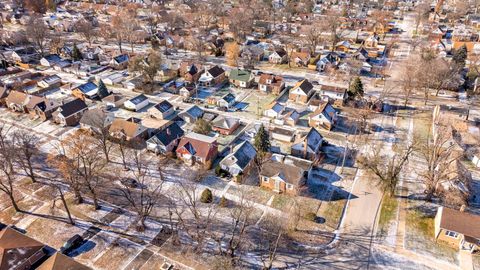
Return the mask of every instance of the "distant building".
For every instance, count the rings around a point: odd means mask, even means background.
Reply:
[[[138,111],[144,108],[149,104],[149,100],[148,99],[145,95],[141,94],[124,102],[124,105],[126,109],[133,111]]]

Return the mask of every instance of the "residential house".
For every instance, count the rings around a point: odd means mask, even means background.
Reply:
[[[18,62],[25,63],[29,63],[33,61],[38,61],[40,57],[40,56],[35,49],[36,48],[31,47],[28,47],[19,49],[13,51],[11,56],[13,60]]]
[[[92,269],[88,267],[74,260],[74,259],[63,254],[58,252],[56,252],[39,266],[36,270],[90,270]]]
[[[271,132],[271,135],[272,139],[284,142],[291,142],[293,139],[295,135],[295,131],[293,130],[279,127],[275,127]]]
[[[186,84],[182,86],[179,90],[179,95],[186,98],[191,96],[195,93],[196,89],[196,88],[195,84],[191,83],[193,84]]]
[[[212,129],[217,132],[224,135],[229,135],[233,133],[240,125],[240,123],[239,119],[231,117],[227,117],[225,116],[221,115],[217,117],[212,121]]]
[[[435,231],[435,236],[436,241],[444,242],[462,250],[468,251],[472,253],[480,251],[480,216],[475,214],[464,212],[441,206],[438,208],[434,223]]]
[[[85,111],[80,120],[80,127],[83,129],[88,130],[97,134],[103,134],[105,130],[107,130],[112,123],[115,117],[114,117],[113,113],[109,112],[102,108],[96,108]]]
[[[38,86],[47,89],[52,89],[58,87],[62,86],[61,85],[62,80],[61,79],[58,75],[50,75],[43,78],[39,81],[37,83]]]
[[[254,80],[254,77],[252,73],[246,70],[236,69],[234,69],[230,71],[229,78],[229,82],[238,87],[245,88],[249,88],[252,84]]]
[[[125,80],[125,75],[120,72],[113,72],[101,78],[105,85],[112,85],[119,84]]]
[[[270,63],[277,64],[283,64],[287,62],[288,58],[287,53],[285,50],[281,49],[277,50],[276,50],[271,53],[268,58]]]
[[[295,109],[286,107],[274,121],[275,124],[282,125],[295,126],[298,121],[300,118],[300,113],[298,113]]]
[[[302,103],[306,104],[312,95],[315,93],[313,85],[306,79],[303,80],[298,82],[290,89],[289,95],[289,99],[297,103]]]
[[[55,111],[60,105],[59,103],[52,100],[50,100],[44,99],[44,100],[37,104],[35,106],[30,114],[34,115],[39,118],[43,121],[50,119]]]
[[[233,107],[236,103],[236,98],[232,93],[228,93],[218,100],[217,101],[217,106],[222,107],[229,108]]]
[[[309,132],[306,135],[302,136],[295,141],[291,148],[291,155],[305,159],[315,161],[320,157],[320,150],[322,146],[323,142],[323,137],[315,128],[311,128]]]
[[[72,95],[78,98],[83,100],[90,99],[97,99],[99,96],[98,87],[95,83],[91,82],[88,82],[78,86],[72,90]]]
[[[56,63],[60,62],[63,60],[59,55],[55,54],[49,54],[40,59],[40,64],[43,66],[49,67],[53,67]]]
[[[157,154],[166,154],[171,153],[178,144],[180,140],[184,135],[184,131],[176,123],[172,123],[172,124],[162,130],[147,140],[147,149]]]
[[[248,141],[244,141],[238,145],[234,147],[233,151],[226,156],[219,164],[222,169],[229,172],[232,176],[236,177],[240,175],[244,175],[248,173],[252,166],[257,153],[254,146]]]
[[[182,78],[183,77],[186,82],[193,83],[197,82],[204,71],[203,67],[201,65],[191,64],[188,62],[181,62],[179,70],[179,74]]]
[[[74,126],[78,124],[83,114],[88,108],[87,104],[82,100],[77,98],[66,103],[60,106],[56,111],[52,113],[52,115],[54,122],[63,126]]]
[[[124,102],[124,107],[129,110],[134,111],[138,111],[144,108],[149,104],[149,100],[148,99],[145,95],[141,94]]]
[[[317,128],[321,127],[328,130],[331,130],[336,121],[336,111],[331,104],[327,102],[323,102],[323,103],[319,105],[317,109],[311,114],[310,113],[308,123],[310,127]]]
[[[310,59],[310,54],[306,52],[292,52],[290,56],[290,62],[294,64],[298,67],[307,67],[309,63]]]
[[[213,86],[218,85],[224,82],[225,82],[226,78],[225,71],[220,67],[216,65],[216,66],[213,67],[207,70],[200,76],[199,80],[199,84],[202,86]]]
[[[336,104],[339,105],[343,105],[346,100],[348,97],[347,92],[347,88],[335,86],[323,85],[323,83],[320,87],[319,94],[322,98],[323,99],[327,101],[333,101],[335,105]]]
[[[251,45],[243,48],[241,56],[245,59],[259,61],[263,60],[264,54],[264,50],[260,47],[255,45]]]
[[[335,46],[335,51],[346,53],[350,51],[351,45],[349,41],[339,41]]]
[[[283,90],[285,86],[285,84],[282,76],[278,76],[270,74],[262,74],[259,79],[258,86],[259,90],[266,92],[269,92],[277,95],[281,93]]]
[[[217,142],[215,138],[195,133],[192,132],[184,136],[180,141],[176,150],[177,157],[181,159],[185,162],[190,165],[199,164],[203,165],[207,169],[211,168],[212,164],[216,157],[218,153],[218,146]]]
[[[112,58],[112,59],[110,62],[110,66],[111,66],[115,69],[119,70],[126,69],[128,66],[129,58],[128,54],[122,54]]]
[[[19,91],[13,90],[9,92],[9,93],[5,100],[6,106],[13,111],[25,113],[26,111],[25,105],[27,101],[28,97],[28,94]]]
[[[132,118],[128,119],[124,119],[116,118],[110,126],[109,131],[110,136],[119,140],[125,141],[138,140],[144,139],[147,133],[147,128],[142,125],[139,119]]]
[[[274,101],[266,108],[264,112],[264,116],[271,118],[275,118],[279,117],[285,108],[286,107],[278,102]]]
[[[269,160],[263,164],[260,173],[260,186],[271,190],[278,193],[282,193],[290,195],[297,195],[300,193],[301,189],[306,183],[307,178],[306,175],[306,171],[302,167],[287,163],[273,160]]]
[[[319,60],[317,61],[316,66],[316,70],[320,72],[323,72],[330,68],[334,68],[338,65],[339,61],[339,57],[338,54],[330,52],[326,54],[321,56]]]
[[[175,111],[173,105],[166,100],[165,100],[161,102],[160,102],[148,109],[148,113],[151,117],[159,119],[165,119],[172,115]]]
[[[183,119],[186,123],[192,124],[194,123],[203,116],[204,112],[202,109],[195,105],[193,105],[193,106],[187,109],[186,109],[180,113],[179,112],[179,117]]]
[[[45,245],[25,235],[10,227],[7,227],[0,231],[0,270],[21,269],[33,269],[32,266],[41,261],[46,256],[47,252],[45,248]]]

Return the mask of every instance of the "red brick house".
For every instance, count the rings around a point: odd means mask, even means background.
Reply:
[[[230,117],[218,116],[212,123],[212,129],[217,132],[223,135],[229,135],[231,134],[239,127],[240,123],[239,119]]]
[[[178,158],[182,160],[186,163],[191,165],[198,164],[203,165],[206,169],[210,169],[218,153],[218,145],[216,139],[208,136],[195,133],[192,132],[183,137],[180,141],[177,148],[176,153]]]

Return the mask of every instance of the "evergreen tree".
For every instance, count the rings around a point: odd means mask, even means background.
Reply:
[[[359,97],[363,97],[364,93],[364,87],[360,77],[356,76],[354,80],[350,85],[348,93],[350,97],[354,98]]]
[[[200,201],[203,203],[209,203],[213,202],[213,195],[211,190],[207,188],[205,188],[202,193],[201,196]]]
[[[76,44],[73,45],[72,53],[72,57],[74,61],[78,61],[82,59],[82,55]]]
[[[271,144],[270,143],[269,135],[263,125],[262,123],[254,139],[254,145],[258,152],[262,153],[266,153],[270,151]]]
[[[467,57],[467,49],[465,45],[463,45],[458,49],[453,51],[452,61],[456,64],[461,67],[464,67]]]
[[[101,99],[102,98],[103,98],[109,95],[110,94],[107,88],[102,80],[100,80],[98,86],[98,93]]]

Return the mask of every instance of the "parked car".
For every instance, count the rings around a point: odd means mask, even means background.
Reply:
[[[80,235],[76,234],[75,235],[65,242],[63,246],[60,249],[60,253],[67,254],[83,244],[84,240]]]

